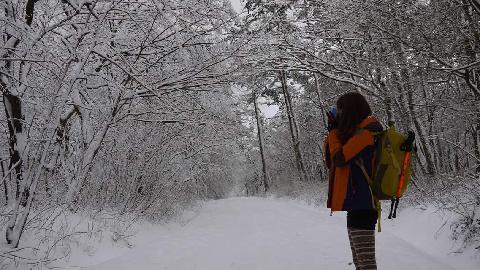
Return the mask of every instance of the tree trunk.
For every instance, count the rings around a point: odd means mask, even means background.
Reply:
[[[11,243],[12,247],[17,248],[22,235],[24,231],[28,216],[30,212],[34,197],[38,182],[42,173],[46,158],[46,157],[49,152],[49,148],[53,139],[55,135],[54,132],[46,144],[41,157],[40,162],[34,175],[26,181],[21,200],[17,200],[15,207],[13,218],[11,219],[7,229],[7,240],[10,234]]]
[[[406,108],[409,114],[409,118],[410,122],[418,135],[420,143],[422,147],[424,154],[426,162],[426,173],[431,175],[436,171],[435,162],[434,151],[432,145],[432,140],[427,140],[428,135],[423,127],[419,121],[418,117],[415,111],[414,104],[413,95],[414,90],[413,86],[412,78],[407,67],[407,60],[402,45],[396,42],[393,46],[394,52],[395,50],[397,56],[397,60],[400,66],[399,74],[399,78],[403,89],[407,96],[406,103]]]
[[[315,87],[318,100],[321,110],[322,123],[323,127],[322,128],[325,132],[326,133],[328,132],[327,128],[328,124],[328,122],[326,118],[327,108],[325,108],[325,104],[324,104],[320,88],[318,73],[315,72],[314,75],[315,83]],[[319,146],[320,152],[322,156],[322,157],[319,162],[320,170],[319,168],[320,175],[320,179],[327,179],[323,177],[329,173],[326,170],[325,158],[325,154],[323,150],[322,149],[323,145]]]
[[[315,83],[315,87],[318,100],[319,104],[321,108],[322,121],[324,130],[326,130],[328,125],[326,117],[325,118],[327,111],[325,110],[327,110],[324,105],[323,99],[321,94],[319,82],[318,73],[315,72],[314,75]]]
[[[259,145],[262,164],[262,181],[264,186],[264,190],[266,193],[269,189],[268,177],[266,163],[264,149],[264,145],[263,134],[261,124],[261,120],[257,102],[257,97],[256,90],[254,90],[253,93],[253,99],[255,115],[257,128],[257,133]]]
[[[22,111],[22,106],[21,101],[19,97],[8,92],[4,92],[3,98],[7,121],[9,133],[9,145],[10,163],[8,167],[9,171],[14,172],[15,178],[15,198],[18,199],[20,195],[20,187],[23,180],[23,162],[22,157],[23,151],[25,147],[25,140],[23,132],[23,121],[24,117]]]
[[[470,3],[474,11],[479,15],[480,15],[480,0],[469,0]]]
[[[470,39],[466,36],[464,40],[464,44],[465,52],[472,64],[478,60],[477,54],[480,49],[480,40],[479,23],[474,18],[473,10],[470,10],[468,3],[472,4],[472,8],[479,8],[479,1],[473,0],[468,1],[464,0],[464,7],[463,5],[465,20],[468,24],[471,35]],[[474,110],[476,113],[476,118],[472,126],[471,133],[476,160],[475,163],[475,171],[480,174],[480,106],[476,106]],[[475,103],[480,105],[480,70],[472,67],[472,69],[465,69],[465,81],[472,92],[474,96]],[[478,9],[474,9],[476,10],[478,13]]]
[[[22,110],[22,104],[20,98],[9,91],[7,87],[8,83],[2,80],[1,84],[3,92],[3,99],[6,115],[9,134],[9,147],[10,163],[8,167],[8,171],[14,174],[15,184],[15,196],[16,204],[19,205],[25,206],[29,195],[28,189],[25,189],[20,198],[20,191],[23,180],[23,162],[22,158],[26,143],[26,140],[23,128],[23,120],[24,118]],[[18,240],[14,232],[17,225],[17,211],[15,211],[10,218],[6,231],[6,240],[8,244],[12,244],[15,248],[18,244]]]
[[[8,222],[6,230],[6,242],[15,248],[18,247],[19,240],[24,228],[29,209],[29,204],[32,198],[29,187],[24,181],[23,168],[23,153],[26,147],[26,136],[23,125],[24,117],[20,95],[17,91],[23,84],[16,89],[13,87],[14,83],[5,75],[1,75],[0,82],[0,87],[3,94],[3,101],[5,109],[9,134],[9,147],[10,163],[8,169],[9,173],[14,173],[15,185],[15,197],[14,210]],[[16,49],[20,43],[17,31],[8,25],[4,34],[6,48],[8,48],[2,56],[2,58],[9,58],[13,56]],[[35,5],[36,0],[27,0],[24,10],[25,26],[31,26],[33,21]],[[12,1],[8,1],[5,5],[5,15],[15,21],[20,22],[21,19],[17,17],[19,13],[23,15],[17,8]],[[0,66],[3,69],[13,78],[16,70],[11,60],[3,60]],[[20,61],[20,83],[23,83],[22,68],[24,63]],[[26,208],[26,212],[22,211]],[[23,191],[20,190],[23,186]]]
[[[4,160],[0,161],[1,171],[2,169],[3,184],[5,200],[4,206],[7,206],[9,202],[8,188],[7,181],[7,173],[3,164],[3,161]]]
[[[294,151],[296,162],[297,169],[299,174],[300,181],[306,181],[307,178],[304,165],[300,148],[299,134],[298,129],[294,115],[291,101],[291,97],[287,89],[286,72],[282,70],[280,74],[281,78],[282,89],[285,101],[287,111],[287,115],[289,122],[289,127],[292,140],[292,144]]]
[[[81,165],[80,172],[77,174],[80,176],[73,178],[68,188],[66,195],[66,200],[69,205],[71,209],[78,200],[78,196],[81,192],[92,167],[92,164],[97,154],[101,147],[105,137],[118,112],[122,105],[122,93],[119,93],[119,95],[115,101],[112,108],[108,118],[104,122],[102,127],[96,132],[91,140],[88,145],[87,149],[82,153]]]
[[[475,171],[476,173],[480,173],[480,117],[478,112],[477,115],[476,123],[472,128],[472,133],[471,133],[473,140],[474,147],[474,151],[476,159],[475,164],[476,162]],[[480,101],[477,103],[480,104]]]

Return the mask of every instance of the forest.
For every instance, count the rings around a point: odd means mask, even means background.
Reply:
[[[83,216],[102,221],[126,224],[141,220],[156,223],[166,222],[201,201],[216,200],[233,196],[276,196],[308,200],[317,205],[324,205],[327,173],[324,157],[324,139],[328,132],[326,113],[340,95],[347,92],[358,92],[365,95],[380,123],[406,133],[412,130],[417,136],[412,183],[401,207],[412,205],[432,205],[456,214],[457,218],[450,228],[451,237],[466,247],[480,248],[480,0],[246,0],[241,12],[235,11],[228,0],[5,0],[0,2],[0,86],[4,111],[0,116],[0,163],[1,167],[0,200],[0,226],[3,238],[0,251],[0,266],[21,263],[40,268],[58,259],[56,250],[61,249],[81,233],[72,224],[73,216]]]

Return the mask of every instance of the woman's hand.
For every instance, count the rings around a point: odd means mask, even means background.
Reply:
[[[337,128],[337,122],[332,112],[328,111],[330,112],[325,113],[327,114],[328,123],[327,124],[327,129],[329,132],[336,128]]]

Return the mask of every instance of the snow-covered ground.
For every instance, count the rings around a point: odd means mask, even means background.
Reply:
[[[330,217],[327,209],[307,205],[295,201],[269,198],[230,198],[206,203],[202,208],[191,213],[183,223],[174,223],[163,226],[148,226],[142,229],[136,237],[130,240],[135,244],[133,248],[116,248],[104,246],[92,255],[74,254],[69,263],[91,270],[154,270],[223,270],[227,269],[264,270],[292,270],[325,269],[334,270],[353,269],[345,224],[345,214],[337,213]],[[422,210],[408,209],[402,212],[396,221],[383,220],[383,233],[377,234],[377,258],[380,270],[406,270],[410,269],[423,270],[479,270],[480,260],[471,253],[456,254],[456,249],[448,238],[448,219],[429,209]]]

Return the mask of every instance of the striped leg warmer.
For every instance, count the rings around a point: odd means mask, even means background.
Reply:
[[[353,261],[355,265],[357,270],[377,270],[375,254],[375,230],[365,230],[352,228],[348,228],[348,232],[352,253]]]
[[[359,269],[358,266],[358,261],[355,249],[353,245],[352,237],[351,236],[351,230],[352,229],[348,228],[348,235],[350,243],[351,250],[352,254],[353,262],[357,270]]]

